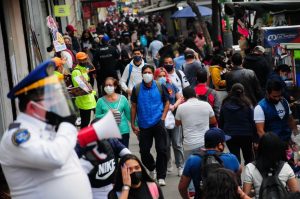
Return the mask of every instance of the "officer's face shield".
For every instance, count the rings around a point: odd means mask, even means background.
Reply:
[[[33,114],[39,119],[45,121],[45,116],[46,112],[51,112],[56,114],[61,117],[67,117],[72,115],[76,115],[77,110],[74,105],[64,83],[63,78],[59,78],[59,76],[51,75],[47,77],[36,82],[25,88],[26,91],[18,91],[20,92],[24,92],[23,94],[27,95],[27,98],[29,98],[29,101],[35,108],[32,109]]]
[[[46,110],[50,112],[54,113],[62,117],[65,117],[76,114],[76,110],[74,106],[70,96],[69,95],[63,80],[61,80],[56,76],[53,75],[45,79],[45,86],[41,89],[39,89],[42,95],[39,95],[39,100]]]

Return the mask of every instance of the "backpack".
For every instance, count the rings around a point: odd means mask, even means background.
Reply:
[[[141,45],[142,47],[146,47],[148,42],[147,43],[147,39],[145,35],[141,35],[140,38]]]
[[[130,62],[129,66],[129,70],[128,77],[126,83],[127,87],[128,86],[131,74],[132,72],[133,66]]]
[[[213,90],[210,88],[208,88],[208,89],[204,95],[197,95],[197,97],[199,100],[209,102],[208,100],[208,96],[212,93]],[[213,104],[212,105],[213,107]]]
[[[263,180],[260,187],[259,198],[260,199],[284,199],[287,197],[288,193],[286,189],[279,179],[278,176],[283,167],[285,163],[284,161],[281,161],[278,165],[277,169],[272,171],[273,170],[269,170],[268,172],[261,171],[256,167],[262,176],[263,178]],[[253,164],[256,166],[256,165],[254,162]]]
[[[205,151],[200,150],[202,151],[199,152],[194,154],[199,156],[202,158],[201,165],[200,169],[201,173],[200,190],[202,190],[206,179],[207,179],[209,175],[219,168],[224,168],[223,162],[220,158],[221,152],[216,151],[216,153],[212,154],[210,154]]]

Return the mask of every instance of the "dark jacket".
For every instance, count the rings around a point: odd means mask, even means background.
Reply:
[[[255,124],[253,118],[253,109],[249,107],[239,105],[232,101],[226,101],[221,108],[219,122],[219,127],[224,130],[224,131],[227,135],[234,136],[252,136],[255,131]]]
[[[259,100],[260,101],[263,97],[263,93],[260,86],[259,82],[255,74],[252,70],[246,69],[240,66],[238,67],[234,67],[231,72],[229,72],[226,76],[226,89],[229,93],[234,83],[241,83],[244,87],[245,91],[245,95],[249,98],[253,106],[255,106]]]
[[[272,68],[263,55],[254,54],[250,54],[246,56],[243,63],[243,67],[247,69],[253,70],[256,75],[262,89],[264,90],[265,88],[268,77],[272,71]]]

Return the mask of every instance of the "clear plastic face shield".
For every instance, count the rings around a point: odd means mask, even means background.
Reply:
[[[75,107],[67,90],[62,77],[60,78],[53,74],[52,69],[49,69],[48,74],[51,75],[34,83],[19,91],[18,90],[18,94],[23,94],[30,98],[27,107],[26,112],[34,117],[38,119],[54,125],[58,125],[60,123],[57,121],[62,121],[66,118],[71,116],[75,116],[77,110]]]

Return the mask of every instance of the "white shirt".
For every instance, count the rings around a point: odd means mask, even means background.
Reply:
[[[21,124],[20,128],[27,129],[30,134],[30,139],[17,146],[12,143],[12,135],[16,132],[17,128],[6,131],[3,136],[0,145],[0,161],[13,199],[65,199],[69,198],[76,199],[92,199],[92,193],[89,181],[81,166],[77,155],[74,150],[77,138],[77,129],[71,124],[65,122],[60,124],[57,132],[53,131],[53,127],[24,113],[20,113],[15,122]]]
[[[261,106],[259,105],[257,105],[254,110],[254,119],[255,123],[263,123],[265,121],[265,117],[264,112]],[[280,102],[276,104],[275,103],[275,107],[279,117],[280,117],[282,120],[286,113],[285,112],[285,110],[283,104]],[[289,106],[289,114],[293,114],[292,113]]]
[[[246,165],[245,171],[245,175],[244,182],[246,183],[253,184],[255,190],[256,198],[257,199],[259,198],[259,193],[261,184],[263,180],[263,179],[260,173],[256,167],[251,163],[250,163]],[[295,178],[295,175],[291,167],[286,163],[285,163],[280,172],[278,176],[279,179],[285,187],[288,180],[292,178]]]
[[[191,150],[204,146],[204,136],[205,132],[209,129],[209,119],[214,116],[214,113],[212,108],[210,104],[206,102],[198,100],[197,98],[191,98],[186,102],[180,105],[179,106],[177,110],[175,118],[181,121],[183,130],[183,140],[184,150]]]
[[[144,61],[142,59],[142,63],[138,66],[136,66],[132,60],[125,68],[120,81],[121,86],[124,92],[125,90],[125,93],[127,89],[132,90],[135,85],[142,82],[142,74],[141,70],[144,65]],[[132,72],[131,72],[128,85],[127,84],[126,85],[129,74],[130,63],[132,66]]]
[[[170,78],[172,83],[179,89],[179,93],[183,94],[182,93],[182,89],[189,86],[190,85],[183,71],[179,70],[178,70],[181,75],[182,78],[179,77],[175,71],[174,69],[174,71],[171,75],[170,73],[168,74]],[[181,79],[182,79],[182,83],[181,80]]]

